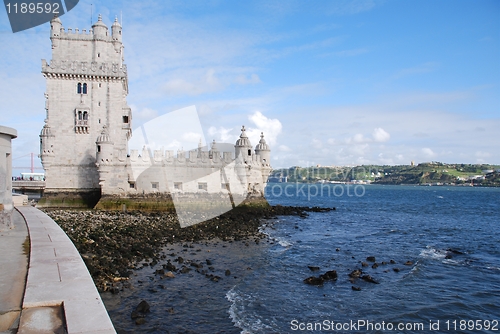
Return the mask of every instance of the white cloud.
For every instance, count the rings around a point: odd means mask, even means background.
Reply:
[[[133,121],[137,121],[138,123],[142,123],[152,119],[156,117],[158,117],[158,113],[156,110],[149,108],[143,108],[139,110],[137,108],[135,105],[131,105],[130,107],[132,110],[133,117]],[[134,124],[134,126],[136,125],[138,124]]]
[[[313,148],[318,149],[322,148],[322,142],[320,140],[316,139],[312,139],[311,144]]]
[[[201,135],[199,133],[191,132],[187,132],[182,135],[182,139],[187,142],[192,143],[199,143],[200,140],[203,140]]]
[[[385,142],[389,140],[390,138],[390,134],[383,129],[381,128],[375,128],[373,132],[373,138],[375,142]]]
[[[278,150],[282,152],[291,152],[292,150],[292,149],[285,145],[279,145]]]
[[[266,142],[271,146],[277,143],[277,136],[281,133],[282,129],[282,123],[277,119],[271,119],[262,114],[260,111],[256,111],[248,117],[250,121],[254,124],[256,128],[249,127],[247,130],[247,134],[252,144],[255,145],[259,142],[261,132],[263,132],[265,137]]]
[[[189,79],[185,79],[185,77],[179,77],[168,80],[163,86],[164,92],[169,96],[184,95],[188,95],[192,96],[221,90],[225,87],[216,75],[215,69],[211,68],[205,71],[201,74],[195,75]]]
[[[428,148],[422,148],[422,150],[421,150],[425,157],[430,158],[432,158],[436,156],[436,153],[433,152],[432,149]]]
[[[239,135],[234,135],[230,133],[235,129],[233,128],[225,128],[221,126],[217,128],[218,127],[211,126],[208,130],[208,134],[214,139],[218,142],[223,143],[235,143]]]
[[[476,157],[481,158],[487,158],[491,157],[491,154],[488,152],[480,151],[478,151],[475,153]]]

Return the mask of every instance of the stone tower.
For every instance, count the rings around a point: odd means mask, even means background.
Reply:
[[[52,58],[49,65],[46,60],[42,59],[42,72],[46,80],[46,115],[45,124],[40,135],[40,155],[46,178],[45,198],[49,201],[51,195],[72,193],[77,197],[100,196],[99,173],[96,164],[96,157],[105,154],[107,159],[115,165],[125,164],[128,140],[131,136],[131,111],[126,102],[128,92],[127,69],[123,61],[122,28],[117,19],[113,24],[110,32],[100,16],[90,31],[67,28],[65,31],[59,18],[52,19],[50,36],[52,47]],[[109,142],[113,143],[112,148],[107,147]]]

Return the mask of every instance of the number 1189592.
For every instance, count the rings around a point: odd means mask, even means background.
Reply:
[[[44,13],[49,14],[47,13],[59,14],[60,3],[54,2],[56,3],[44,2],[30,2],[28,3],[7,3],[5,4],[8,14],[25,14],[29,13],[30,14],[37,13],[41,14]]]

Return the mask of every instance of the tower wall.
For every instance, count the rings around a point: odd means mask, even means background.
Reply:
[[[107,28],[100,19],[92,28],[99,30],[100,34],[94,34],[93,29],[87,32],[63,28],[58,18],[51,21],[52,59],[48,62],[42,59],[42,73],[46,79],[46,125],[40,136],[40,155],[46,176],[45,194],[65,192],[100,192],[99,173],[96,164],[96,139],[107,124],[110,140],[115,143],[113,149],[126,154],[128,139],[131,135],[131,113],[125,98],[128,92],[127,70],[123,60],[123,48],[120,40],[113,39]]]

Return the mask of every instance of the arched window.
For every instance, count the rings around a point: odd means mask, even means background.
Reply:
[[[84,110],[83,116],[83,120],[88,120],[88,113],[85,111]]]
[[[83,85],[83,94],[87,94],[87,85],[85,82]]]
[[[82,93],[82,85],[83,84],[79,83],[77,85],[77,93],[80,94]]]
[[[78,111],[78,120],[82,120],[82,111]]]
[[[248,153],[249,157],[251,154],[251,150],[249,148]]]

